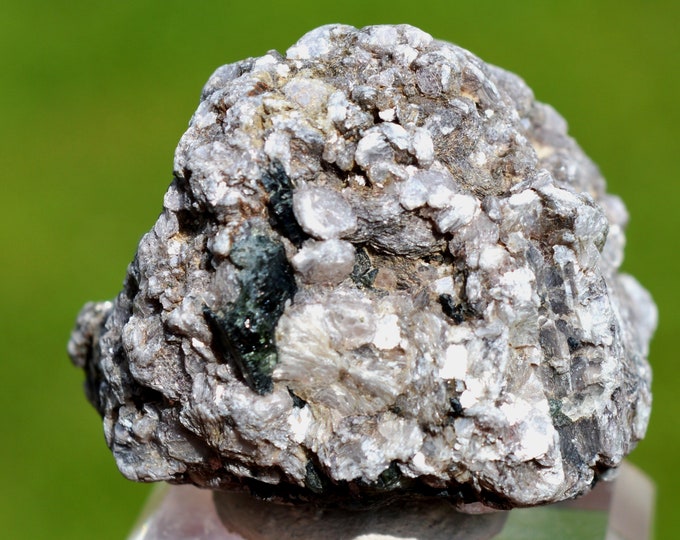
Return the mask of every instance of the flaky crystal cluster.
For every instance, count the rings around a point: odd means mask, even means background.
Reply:
[[[206,84],[198,108],[176,151],[174,177],[155,227],[143,237],[120,295],[113,301],[85,305],[68,348],[74,362],[85,370],[87,396],[103,417],[106,439],[124,476],[136,480],[186,482],[210,488],[247,489],[263,497],[362,505],[404,497],[446,497],[472,512],[478,503],[499,508],[549,503],[582,494],[619,463],[644,435],[650,411],[650,371],[646,358],[657,315],[648,293],[631,277],[620,273],[627,215],[621,200],[607,193],[599,171],[567,133],[566,123],[551,107],[537,102],[523,80],[408,25],[359,28],[332,24],[310,32],[283,55],[275,52],[219,68]]]

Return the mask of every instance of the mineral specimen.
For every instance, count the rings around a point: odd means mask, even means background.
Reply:
[[[120,295],[112,302],[86,304],[68,346],[74,363],[85,370],[87,396],[104,418],[105,437],[123,474],[134,480],[184,482],[210,488],[245,489],[272,499],[365,505],[400,497],[446,497],[471,512],[480,504],[504,509],[552,502],[582,494],[619,463],[644,435],[650,411],[650,371],[646,357],[657,314],[648,293],[630,276],[620,274],[627,214],[619,198],[607,194],[600,172],[566,133],[566,123],[551,107],[537,102],[523,80],[410,26],[377,26],[360,29],[334,24],[310,32],[283,55],[275,52],[219,68],[206,84],[198,108],[176,151],[174,179],[155,227],[143,237]]]

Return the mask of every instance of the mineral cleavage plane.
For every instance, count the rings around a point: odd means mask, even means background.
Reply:
[[[621,200],[607,193],[599,171],[567,133],[565,121],[551,108],[536,101],[522,79],[410,26],[377,26],[360,29],[333,24],[310,32],[283,55],[275,52],[219,68],[206,84],[198,108],[176,151],[174,180],[165,195],[163,211],[152,230],[143,237],[120,294],[113,302],[89,303],[82,309],[68,349],[74,362],[85,370],[87,396],[103,417],[106,439],[123,474],[134,480],[184,482],[215,489],[245,489],[267,498],[353,505],[377,504],[401,497],[447,497],[464,510],[478,510],[479,504],[501,508],[549,503],[583,494],[620,462],[645,433],[650,411],[650,371],[646,358],[657,315],[649,294],[631,277],[620,273],[627,215]]]

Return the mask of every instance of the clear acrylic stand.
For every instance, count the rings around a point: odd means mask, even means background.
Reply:
[[[208,491],[189,486],[159,485],[153,492],[140,519],[128,540],[434,540],[650,540],[655,492],[651,480],[632,465],[624,463],[615,481],[601,483],[589,494],[579,499],[540,507],[474,515],[455,512],[448,503],[433,501],[393,505],[378,510],[352,511],[281,505],[254,499],[244,494]]]

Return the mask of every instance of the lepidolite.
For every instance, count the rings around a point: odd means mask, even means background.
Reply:
[[[218,68],[203,89],[200,104],[177,148],[172,182],[156,225],[143,237],[117,299],[84,306],[68,347],[73,361],[86,372],[86,395],[103,417],[106,440],[122,473],[132,480],[184,482],[215,489],[244,489],[275,499],[363,505],[405,497],[447,497],[466,510],[471,502],[501,508],[553,502],[582,494],[619,463],[644,435],[650,412],[650,370],[646,358],[657,315],[649,295],[632,277],[620,273],[627,213],[619,198],[608,194],[598,169],[568,135],[565,121],[550,107],[537,101],[522,79],[410,26],[353,27],[332,24],[308,33],[284,55],[275,52]]]

